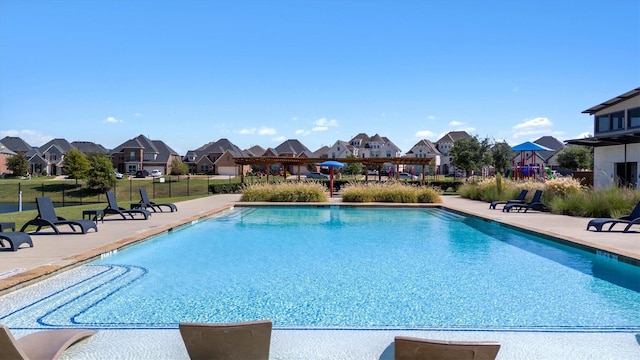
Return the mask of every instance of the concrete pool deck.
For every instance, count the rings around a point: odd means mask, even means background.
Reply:
[[[639,333],[593,333],[470,331],[412,331],[390,330],[373,331],[327,330],[277,330],[273,332],[271,355],[272,359],[393,359],[392,343],[395,335],[404,335],[451,340],[485,340],[500,341],[503,346],[497,359],[613,359],[640,358]],[[81,235],[33,235],[34,248],[21,248],[18,252],[0,251],[0,296],[51,274],[90,260],[102,254],[211,215],[235,205],[240,195],[216,195],[178,203],[178,213],[156,213],[147,221],[114,221],[109,218],[103,223],[98,224],[99,231]],[[633,260],[640,260],[640,233],[597,233],[585,230],[588,219],[540,213],[504,213],[499,210],[490,210],[487,203],[469,200],[454,196],[445,196],[441,205],[446,208],[562,239],[574,243],[595,248]],[[143,358],[166,359],[188,358],[177,330],[100,330],[98,334],[67,352],[63,358]],[[340,198],[333,198],[328,204],[340,204]]]

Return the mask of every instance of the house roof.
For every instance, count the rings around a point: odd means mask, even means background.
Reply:
[[[103,147],[102,145],[87,141],[74,141],[70,144],[84,154],[95,153],[109,153],[109,150]]]
[[[329,148],[329,147],[325,145],[314,151],[314,157],[322,158],[322,157],[327,155]]]
[[[313,152],[303,145],[299,140],[295,139],[290,139],[285,141],[281,144],[276,147],[275,150],[278,155],[283,154],[293,154],[297,157],[304,153],[308,157],[313,157]]]
[[[24,153],[29,153],[34,148],[28,144],[22,139],[18,137],[7,136],[0,140],[8,149],[17,153],[21,152]]]
[[[423,139],[416,143],[407,153],[408,154],[414,154],[413,149],[417,147],[428,147],[430,152],[436,154],[436,155],[441,154],[439,150],[438,151],[435,145],[435,144],[430,141],[426,139]]]
[[[438,140],[437,139],[436,143],[445,142],[452,142],[454,143],[459,140],[464,139],[469,139],[472,137],[465,131],[451,131],[446,134]]]
[[[59,149],[61,153],[65,153],[73,149],[73,146],[65,139],[61,138],[57,138],[51,140],[38,148],[38,150],[42,153],[48,152],[52,147],[55,147]]]
[[[243,152],[248,155],[251,156],[261,156],[264,154],[265,150],[265,149],[258,145],[254,145],[248,149],[245,149]]]
[[[582,113],[586,113],[592,115],[604,109],[617,104],[624,101],[637,96],[640,96],[640,87],[632,90],[621,95],[615,97],[600,104],[583,111]]]
[[[0,154],[9,155],[15,155],[16,153],[8,148],[1,142],[0,143]]]

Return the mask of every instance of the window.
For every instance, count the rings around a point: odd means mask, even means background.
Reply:
[[[609,131],[610,129],[610,125],[609,116],[607,115],[596,116],[596,133]]]
[[[620,111],[622,112],[618,112],[611,114],[611,118],[612,130],[617,130],[624,129],[625,124],[624,117],[624,111]]]
[[[629,109],[628,112],[628,128],[631,128],[640,127],[640,108],[636,108],[634,109]]]
[[[130,153],[130,160],[134,160],[135,158],[135,153],[136,152],[132,151]]]

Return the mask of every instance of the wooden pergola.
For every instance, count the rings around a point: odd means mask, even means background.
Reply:
[[[382,169],[385,164],[390,164],[395,165],[395,175],[397,180],[398,177],[400,165],[422,165],[422,171],[421,184],[424,184],[425,174],[425,168],[430,165],[434,158],[416,158],[404,157],[382,158],[357,158],[353,157],[349,158],[304,158],[286,157],[265,156],[261,157],[240,157],[234,158],[234,162],[239,165],[264,165],[266,169],[267,182],[269,181],[270,169],[272,165],[277,164],[288,166],[297,166],[297,179],[300,180],[300,171],[302,167],[309,164],[318,165],[323,162],[329,160],[335,160],[346,164],[353,163],[362,163],[367,169],[372,167],[378,170],[378,180],[381,180]],[[244,183],[244,172],[241,172],[241,182]],[[365,171],[365,180],[368,180],[368,173]]]

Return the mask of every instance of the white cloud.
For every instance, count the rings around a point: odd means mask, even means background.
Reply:
[[[134,115],[133,113],[134,117],[142,117],[142,114],[140,113],[134,113]]]
[[[103,123],[119,123],[123,122],[123,120],[117,119],[114,117],[110,117],[112,116],[108,117],[104,120],[103,119]]]
[[[313,123],[317,126],[315,127],[318,128],[333,126],[338,126],[338,124],[337,120],[333,119],[329,120],[326,118],[321,118],[317,120]]]
[[[415,137],[423,138],[427,138],[434,137],[436,134],[431,131],[427,130],[421,130],[416,132]]]
[[[296,120],[297,122],[298,118],[299,117],[295,116],[290,119],[295,122]]]
[[[538,135],[543,134],[547,135],[551,132],[550,128],[554,125],[548,118],[544,117],[538,117],[531,119],[526,119],[521,123],[516,125],[511,129],[515,130],[513,137],[515,138]]]
[[[577,139],[587,138],[592,137],[592,133],[590,132],[584,132],[580,134],[575,137]]]
[[[277,134],[277,131],[273,128],[271,128],[263,127],[259,129],[258,134],[261,135],[273,135]]]
[[[553,126],[553,124],[548,118],[544,117],[538,117],[533,119],[527,120],[519,124],[514,126],[513,129],[527,129],[532,128],[549,127]]]
[[[429,115],[425,118],[428,120],[434,120],[437,118],[433,115]]]
[[[19,137],[23,140],[28,144],[32,146],[41,146],[54,138],[53,136],[43,134],[38,131],[25,129],[27,130],[10,130],[0,131],[0,137],[10,136],[13,137]]]
[[[454,126],[460,126],[464,124],[464,123],[461,122],[456,120],[454,120],[450,122],[449,125]]]
[[[315,132],[324,131],[328,130],[328,127],[326,126],[318,126],[314,127],[311,131]]]
[[[274,142],[282,142],[287,139],[285,138],[287,137],[282,136],[278,136],[280,137],[276,137],[271,140]]]
[[[238,133],[244,135],[253,135],[258,130],[255,128],[243,128],[245,129],[241,129]]]
[[[299,129],[295,131],[296,136],[297,135],[301,135],[306,136],[310,134],[312,132],[307,130],[301,129]]]

